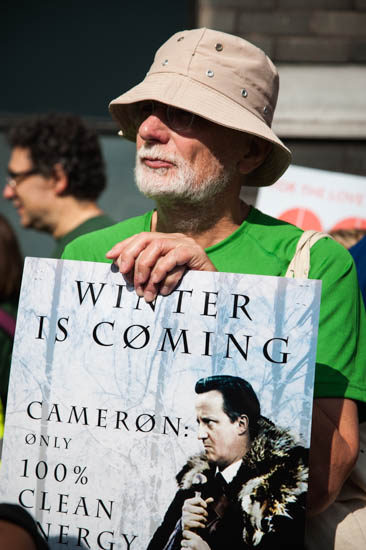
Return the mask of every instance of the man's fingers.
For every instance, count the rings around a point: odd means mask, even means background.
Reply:
[[[209,259],[204,250],[191,239],[187,239],[187,242],[177,242],[172,244],[171,248],[166,247],[162,247],[163,256],[164,262],[162,262],[154,268],[154,273],[153,278],[154,282],[160,282],[164,277],[164,271],[167,273],[177,266],[185,266],[190,269],[195,270],[216,271],[215,267]]]
[[[127,255],[131,253],[137,255],[152,242],[158,240],[176,239],[181,238],[186,238],[185,235],[175,234],[168,234],[156,232],[142,232],[127,238],[113,246],[106,254],[106,258],[115,259],[123,253]]]
[[[131,265],[129,258],[133,256],[135,264],[135,284],[143,285],[148,281],[151,275],[152,282],[156,284],[162,281],[168,273],[169,273],[177,266],[181,266],[186,265],[190,267],[190,263],[197,263],[192,261],[193,249],[192,247],[180,244],[176,238],[170,238],[166,237],[156,239],[147,244],[139,253],[140,247],[135,245],[123,251],[123,257],[125,261],[126,269]],[[196,246],[196,254],[198,250],[204,255],[204,251]]]
[[[153,241],[144,249],[138,255],[135,260],[134,277],[134,281],[135,289],[138,285],[142,286],[147,284],[150,280],[153,269],[155,270],[164,257],[162,244],[160,240]],[[152,278],[151,282],[154,284],[161,282]]]
[[[159,243],[154,243],[155,246],[151,245],[139,257],[136,262],[134,282],[136,291],[139,295],[143,295],[146,301],[150,302],[154,300],[159,291],[163,295],[168,295],[176,288],[183,276],[186,270],[186,265],[187,252],[176,248],[171,250],[165,255],[161,257],[162,249]],[[139,293],[138,287],[143,287],[143,292]]]
[[[182,523],[183,529],[188,529],[205,528],[207,522],[206,517],[202,513],[198,514],[194,514],[187,512],[183,512],[182,515]]]
[[[133,270],[135,262],[139,255],[146,247],[149,241],[148,237],[149,233],[141,233],[141,234],[130,237],[121,242],[116,244],[110,251],[106,253],[106,257],[115,261],[118,266],[121,273],[125,274]]]
[[[185,525],[192,522],[196,522],[200,523],[205,524],[206,518],[208,514],[206,507],[207,507],[206,502],[199,497],[195,497],[185,501],[182,508],[182,514],[183,524]]]
[[[115,259],[120,255],[122,246],[125,241],[118,243],[114,246],[107,252],[106,253],[106,257],[110,259]]]
[[[115,245],[106,255],[106,257],[113,260],[119,268],[120,272],[125,275],[133,271],[134,273],[134,285],[142,285],[147,282],[152,268],[161,256],[165,254],[174,247],[175,241],[172,239],[156,237],[156,234],[143,233],[129,238],[122,242]]]
[[[183,530],[190,530],[200,528],[204,528],[206,525],[208,513],[206,509],[208,503],[206,502],[212,500],[210,499],[203,500],[199,495],[194,497],[186,500],[183,505],[182,510],[182,522]]]
[[[151,278],[152,282],[156,283],[160,283],[166,278],[167,274],[171,273],[179,267],[183,268],[183,274],[186,268],[186,266],[189,267],[189,261],[191,257],[192,252],[189,248],[181,246],[172,249],[168,252],[155,263],[153,270],[151,274]]]
[[[143,294],[146,301],[151,301],[155,298],[158,291],[163,295],[168,295],[176,288],[185,273],[187,268],[194,269],[203,269],[211,271],[217,271],[203,251],[200,247],[196,249],[197,257],[193,255],[193,248],[183,245],[179,245],[170,249],[165,255],[166,246],[160,241],[150,244],[148,248],[140,254],[135,264],[135,273],[134,284],[136,289],[140,286],[145,285]]]
[[[187,269],[209,271],[216,271],[215,267],[209,259],[204,250],[193,239],[181,234],[170,234],[145,232],[131,237],[115,245],[106,255],[109,259],[113,259],[117,266],[128,282],[133,284],[138,295],[143,296],[147,302],[153,301],[159,292],[163,295],[168,295],[176,288]]]
[[[106,257],[110,259],[117,259],[122,253],[124,249],[128,246],[134,241],[136,240],[136,235],[133,235],[133,236],[126,239],[120,242],[115,245],[106,253]]]
[[[203,510],[207,515],[206,509],[207,505],[206,501],[201,498],[201,496],[196,496],[191,498],[185,500],[185,501],[182,508],[184,512],[184,510],[190,510],[188,511],[194,510],[195,512]]]
[[[181,542],[181,548],[189,548],[193,550],[210,550],[209,546],[197,533],[187,530],[183,530],[183,538]]]
[[[182,278],[186,270],[185,266],[177,266],[169,273],[166,276],[160,283],[156,283],[152,282],[153,278],[151,277],[146,285],[142,289],[142,294],[147,302],[153,301],[158,293],[163,295],[167,295],[171,293],[177,286]],[[137,294],[138,292],[136,288]]]
[[[183,276],[186,271],[186,266],[177,266],[170,272],[160,284],[160,293],[165,296],[171,293],[178,285]]]
[[[194,533],[194,532],[187,530],[183,530],[183,538],[186,540],[192,540],[196,539],[196,536],[199,536]]]
[[[205,528],[206,524],[206,522],[204,521],[196,520],[192,518],[193,519],[191,519],[184,521],[184,528],[187,529]]]
[[[145,232],[141,232],[125,239],[114,245],[106,254],[106,256],[111,257],[115,257],[121,254],[122,250],[132,245],[133,247],[137,243],[141,243],[142,245],[149,242],[157,236],[162,236],[165,234],[159,233]]]
[[[190,505],[184,506],[183,507],[183,512],[190,513],[188,514],[194,515],[197,517],[206,517],[208,514],[207,510],[202,506],[197,505],[197,506],[189,504]]]

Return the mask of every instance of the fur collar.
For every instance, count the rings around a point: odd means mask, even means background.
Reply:
[[[230,484],[231,492],[235,494],[242,511],[244,524],[243,539],[245,543],[255,546],[261,542],[263,536],[273,531],[275,519],[280,516],[291,517],[291,512],[296,509],[305,515],[304,500],[307,489],[308,470],[307,463],[308,450],[297,444],[289,432],[276,426],[266,418],[262,417],[259,422],[260,426],[258,435],[254,439],[248,452],[243,458],[239,471]],[[196,483],[205,483],[211,469],[205,455],[197,455],[190,458],[176,478],[181,489],[189,489]],[[300,505],[298,499],[302,497]]]

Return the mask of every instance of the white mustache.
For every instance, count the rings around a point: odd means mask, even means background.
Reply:
[[[176,154],[172,153],[167,153],[166,151],[162,152],[160,147],[157,145],[154,146],[150,147],[143,146],[138,150],[137,155],[138,159],[141,161],[142,159],[147,157],[154,160],[159,160],[172,163],[178,165],[182,164],[182,160]]]

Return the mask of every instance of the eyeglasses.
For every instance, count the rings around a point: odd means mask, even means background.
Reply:
[[[179,132],[188,132],[191,130],[196,117],[195,114],[176,107],[151,100],[138,102],[133,105],[133,109],[131,115],[136,131],[145,120],[150,116],[158,113],[162,114],[169,127],[174,131]]]
[[[13,189],[14,189],[27,178],[40,172],[38,170],[34,168],[27,171],[15,173],[8,170],[8,175],[6,178],[6,184]]]

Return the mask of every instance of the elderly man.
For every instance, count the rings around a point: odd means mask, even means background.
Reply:
[[[208,29],[196,29],[175,34],[157,52],[152,66],[143,82],[113,101],[109,107],[127,139],[136,140],[136,182],[142,193],[155,199],[156,210],[74,241],[66,248],[63,257],[67,259],[115,262],[123,274],[132,281],[138,294],[151,302],[158,293],[166,295],[176,286],[187,269],[284,276],[302,232],[299,228],[267,216],[239,199],[241,185],[265,186],[274,183],[289,166],[290,153],[270,128],[278,91],[278,77],[275,67],[263,52],[243,39]],[[330,238],[322,238],[311,249],[310,278],[322,279],[322,295],[318,341],[309,490],[307,503],[309,515],[319,514],[334,501],[357,459],[359,446],[357,404],[366,400],[366,359],[365,340],[358,336],[366,333],[365,312],[359,294],[356,271],[350,253]]]
[[[51,234],[57,242],[52,257],[60,258],[66,244],[83,234],[109,226],[114,222],[104,214],[96,202],[106,185],[103,156],[96,133],[91,129],[78,117],[73,115],[52,113],[23,119],[9,131],[9,143],[11,147],[11,155],[9,160],[7,183],[3,191],[3,198],[12,201],[18,213],[23,227],[36,229]]]
[[[303,539],[305,515],[305,500],[308,470],[306,449],[295,442],[288,432],[279,428],[260,414],[260,404],[252,386],[242,378],[225,375],[218,375],[200,379],[195,386],[198,438],[203,442],[204,454],[192,457],[177,476],[179,489],[161,524],[148,546],[148,550],[171,550],[192,546],[205,550],[235,549],[287,547],[293,550],[303,546]]]

